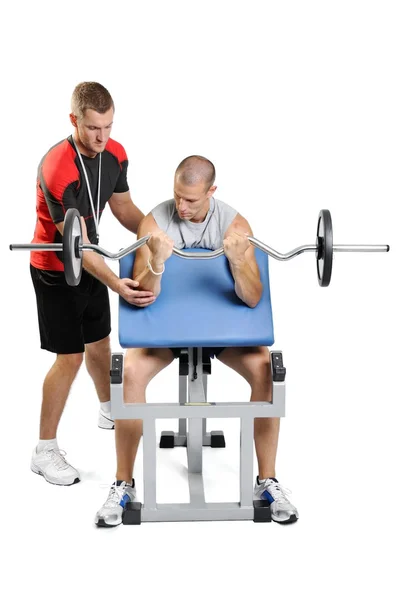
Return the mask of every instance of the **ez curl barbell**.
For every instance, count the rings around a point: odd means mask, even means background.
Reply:
[[[147,242],[150,236],[144,236],[128,247],[116,253],[111,253],[97,245],[82,243],[82,231],[79,210],[72,208],[67,211],[64,219],[63,243],[43,244],[10,244],[10,250],[62,251],[66,281],[71,286],[76,286],[80,283],[83,265],[82,255],[83,251],[93,251],[109,259],[118,260],[135,251]],[[333,245],[333,232],[330,210],[324,209],[319,212],[315,245],[302,245],[285,254],[280,253],[253,237],[247,236],[252,245],[278,260],[283,261],[289,260],[305,252],[315,252],[318,282],[321,287],[325,287],[330,284],[334,252],[389,252],[390,245]],[[225,253],[223,247],[207,253],[193,252],[185,252],[174,247],[172,252],[180,258],[206,260],[215,258]]]

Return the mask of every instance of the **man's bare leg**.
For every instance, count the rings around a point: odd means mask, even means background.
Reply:
[[[85,359],[87,370],[91,377],[94,383],[98,397],[101,403],[110,401],[110,364],[111,358],[110,339],[108,335],[107,337],[101,340],[85,345]]]
[[[71,386],[83,361],[83,353],[75,354],[57,355],[55,362],[48,373],[44,381],[43,388],[43,396],[40,423],[40,440],[56,439],[57,430],[62,413],[64,409]]]
[[[241,347],[237,348],[225,348],[217,358],[244,377],[251,387],[251,401],[272,401],[272,387],[269,350],[265,347]],[[275,477],[275,469],[280,423],[280,418],[254,418],[254,438],[260,479]]]
[[[127,350],[124,362],[124,403],[142,403],[146,401],[145,395],[147,386],[152,379],[156,375],[173,361],[173,354],[168,348],[152,349],[133,348]],[[132,479],[133,468],[138,447],[142,432],[142,419],[133,420],[115,420],[117,466],[116,479],[130,483]]]

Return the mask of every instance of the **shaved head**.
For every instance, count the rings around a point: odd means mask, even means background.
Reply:
[[[197,155],[193,155],[184,159],[177,167],[175,177],[184,185],[191,186],[195,186],[203,183],[206,188],[206,192],[214,183],[215,179],[215,167],[209,160],[204,157]]]

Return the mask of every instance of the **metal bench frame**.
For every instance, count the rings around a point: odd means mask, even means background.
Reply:
[[[241,520],[270,521],[269,504],[265,501],[253,501],[253,439],[254,417],[285,417],[285,381],[275,371],[272,356],[281,352],[271,352],[272,392],[272,402],[231,402],[213,403],[207,401],[207,377],[210,372],[210,364],[203,364],[201,348],[189,348],[186,355],[180,357],[179,392],[179,403],[126,404],[123,400],[123,354],[117,353],[112,354],[111,381],[111,414],[113,419],[143,419],[143,451],[144,503],[135,502],[127,505],[123,519],[124,523],[138,524],[142,521],[193,521],[216,520]],[[206,418],[240,418],[240,502],[225,502],[209,503],[205,501],[202,469],[203,463],[202,445],[221,446],[222,432],[206,432]],[[186,446],[187,450],[190,503],[174,503],[160,504],[156,502],[156,419],[177,418],[179,422],[179,432],[162,432],[160,447]],[[161,442],[168,438],[173,440],[172,446]],[[213,445],[212,438],[217,441]]]

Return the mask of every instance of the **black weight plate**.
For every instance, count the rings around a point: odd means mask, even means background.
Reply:
[[[71,286],[77,286],[81,280],[82,270],[82,253],[80,246],[82,243],[82,231],[79,210],[72,208],[67,211],[64,219],[63,242],[63,257],[66,283]]]
[[[320,211],[318,218],[316,243],[317,247],[316,257],[318,281],[321,287],[325,287],[329,285],[332,273],[333,253],[333,234],[331,214],[329,210],[325,209]]]

